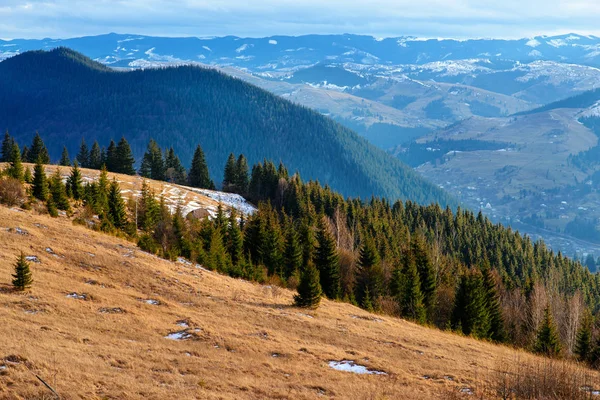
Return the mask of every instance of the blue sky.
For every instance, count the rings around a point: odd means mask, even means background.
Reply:
[[[453,37],[457,38],[486,37],[518,38],[544,34],[548,35],[571,32],[600,35],[600,2],[596,0],[373,0],[366,1],[340,0],[225,0],[221,1],[187,0],[0,0],[0,38],[62,38],[116,32],[168,36],[217,36],[228,35],[260,37],[279,34],[294,35],[313,33],[348,33],[367,34],[379,37],[410,35],[425,37]]]

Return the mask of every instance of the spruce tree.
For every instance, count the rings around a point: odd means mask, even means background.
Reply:
[[[375,246],[373,239],[369,238],[364,241],[359,253],[356,289],[355,296],[360,305],[364,303],[364,297],[368,291],[370,299],[368,300],[372,303],[378,299],[381,294],[381,274],[382,276],[379,254]]]
[[[123,136],[116,147],[115,154],[116,172],[129,175],[135,175],[136,172],[134,168],[135,159],[132,152],[129,144]]]
[[[39,200],[44,201],[48,198],[48,188],[47,179],[44,167],[40,158],[39,157],[34,168],[34,173],[32,185],[32,195]]]
[[[165,180],[165,164],[163,158],[162,152],[160,148],[156,142],[152,138],[148,145],[147,150],[143,157],[141,166],[140,171],[140,175],[144,177],[156,180]]]
[[[90,153],[87,145],[84,138],[82,138],[82,139],[79,151],[76,157],[76,159],[81,167],[83,168],[87,168],[89,167],[90,157]]]
[[[195,151],[189,173],[188,174],[188,182],[190,186],[199,188],[210,189],[214,188],[214,184],[210,178],[208,168],[202,148],[198,145]]]
[[[301,276],[301,279],[297,289],[298,294],[294,296],[294,302],[296,306],[306,308],[315,309],[319,306],[322,294],[320,282],[319,272],[315,266],[310,263],[305,269]]]
[[[303,253],[301,245],[300,246],[299,236],[290,219],[285,236],[285,247],[283,259],[284,263],[285,277],[288,278],[298,273],[302,269]]]
[[[411,236],[411,250],[420,279],[421,285],[421,291],[423,295],[423,301],[429,315],[431,315],[435,306],[435,293],[437,285],[435,273],[433,268],[433,264],[427,250],[427,246],[424,238],[421,234],[416,234]]]
[[[21,154],[17,143],[13,141],[12,149],[10,154],[7,160],[10,163],[6,171],[7,175],[22,182],[24,181],[24,171],[22,162],[21,158]]]
[[[27,162],[31,163],[30,159],[29,148],[25,145],[22,150],[21,153],[21,159],[23,162]]]
[[[66,192],[66,188],[62,180],[59,167],[52,176],[49,181],[49,189],[52,200],[57,209],[66,211],[70,211],[70,207],[67,194]]]
[[[52,197],[48,197],[47,202],[46,200],[47,211],[50,216],[54,218],[58,217],[58,211],[56,206]]]
[[[248,165],[246,157],[241,153],[237,160],[236,167],[236,179],[237,177],[236,186],[239,194],[243,195],[247,194],[249,182],[248,171]]]
[[[182,185],[185,185],[187,182],[187,177],[185,169],[181,163],[180,159],[175,153],[172,146],[166,153],[165,160],[165,179],[170,182]]]
[[[283,279],[284,275],[282,267],[283,259],[283,253],[282,249],[283,245],[280,228],[275,216],[271,216],[266,226],[264,237],[261,247],[262,257],[264,265],[266,266],[270,275],[276,274]]]
[[[106,158],[105,163],[106,167],[109,172],[114,172],[119,173],[119,161],[117,157],[117,152],[116,143],[111,139],[108,147],[106,153]]]
[[[71,166],[71,162],[69,156],[66,146],[63,146],[63,149],[59,163],[60,166]]]
[[[14,267],[15,267],[15,273],[12,275],[13,279],[12,283],[14,288],[17,290],[22,291],[32,286],[33,281],[29,263],[27,261],[25,256],[22,250],[19,257],[18,257]]]
[[[236,159],[233,153],[230,153],[225,166],[224,173],[224,178],[222,184],[223,191],[228,192],[237,192],[237,176]]]
[[[110,184],[108,195],[108,217],[113,226],[118,229],[122,230],[126,227],[127,223],[127,218],[126,207],[124,202],[121,196],[120,186],[114,177]]]
[[[459,285],[456,294],[454,308],[452,313],[451,322],[454,329],[461,329],[465,335],[471,335],[478,338],[488,338],[490,326],[489,316],[486,306],[486,298],[481,275],[474,271],[469,271],[460,278]]]
[[[549,356],[559,356],[561,349],[561,344],[557,329],[552,315],[549,306],[547,306],[544,312],[544,316],[540,327],[537,332],[536,339],[533,349],[534,353],[543,354]]]
[[[24,182],[29,183],[29,184],[33,182],[33,179],[31,171],[29,167],[25,167],[24,169],[24,173],[23,178]]]
[[[237,220],[237,214],[233,208],[230,213],[228,224],[227,243],[227,248],[233,264],[236,265],[240,262],[243,257],[243,236],[239,224]]]
[[[489,318],[490,327],[489,334],[490,339],[496,342],[503,342],[506,338],[505,334],[504,319],[499,297],[496,288],[496,284],[490,268],[489,263],[485,262],[482,269],[483,279],[483,287],[485,294],[485,299],[487,311]]]
[[[405,318],[409,319],[421,324],[425,322],[426,316],[426,311],[423,302],[423,295],[421,291],[421,285],[419,275],[415,264],[411,257],[405,262],[404,272],[400,275],[399,270],[396,275],[397,279],[401,277],[405,280],[402,282],[396,282],[398,293],[398,302],[400,306],[402,314]]]
[[[208,267],[213,270],[217,270],[218,272],[225,273],[230,269],[231,261],[229,258],[224,246],[222,234],[220,229],[214,229],[211,236],[210,241],[208,259]]]
[[[38,162],[38,158],[42,164],[50,164],[50,159],[48,151],[41,137],[37,131],[32,143],[31,149],[29,151],[29,162]]]
[[[79,168],[77,160],[74,160],[70,175],[67,181],[67,190],[71,197],[76,200],[79,200],[83,198],[84,191],[81,172]]]
[[[100,147],[97,141],[96,140],[93,144],[91,149],[89,153],[89,157],[88,164],[85,168],[96,169],[101,169],[103,164],[102,156],[102,152]]]
[[[576,341],[574,349],[574,353],[579,361],[584,362],[589,361],[592,351],[592,321],[593,317],[589,311],[586,311],[576,336]]]
[[[323,215],[319,220],[316,238],[318,245],[315,252],[314,263],[319,271],[321,286],[326,296],[331,299],[335,299],[339,298],[341,289],[340,286],[340,273],[339,260],[337,252],[335,240],[327,228]]]
[[[7,130],[5,133],[4,138],[2,144],[2,154],[1,161],[4,162],[9,162],[12,156],[13,146],[15,142],[13,138],[12,138]]]

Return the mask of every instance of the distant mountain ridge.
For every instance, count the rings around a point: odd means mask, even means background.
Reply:
[[[154,138],[162,147],[173,146],[185,164],[189,164],[196,143],[203,146],[213,178],[220,183],[228,152],[244,153],[251,164],[266,158],[284,162],[293,171],[298,170],[305,179],[318,179],[346,195],[367,198],[373,195],[409,199],[422,203],[438,202],[442,204],[453,204],[453,200],[440,189],[420,178],[418,174],[401,162],[373,146],[350,130],[315,112],[282,99],[263,90],[215,70],[190,66],[122,72],[114,71],[69,49],[61,48],[49,52],[39,51],[25,53],[0,63],[0,124],[22,143],[27,143],[37,129],[45,140],[53,158],[58,158],[63,144],[68,142],[70,154],[75,155],[82,137],[90,143],[96,140],[107,146],[109,140],[126,136],[138,160],[149,139]]]

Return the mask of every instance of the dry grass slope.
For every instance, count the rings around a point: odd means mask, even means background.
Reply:
[[[469,396],[468,389],[478,393],[494,386],[498,367],[512,360],[535,362],[535,356],[422,327],[396,318],[374,316],[348,304],[324,301],[318,311],[309,313],[291,306],[293,293],[283,289],[255,284],[222,276],[185,263],[172,263],[141,252],[132,243],[75,226],[66,218],[53,218],[0,206],[0,399],[33,399],[52,398],[50,393],[35,377],[34,372],[52,385],[64,399],[262,399],[266,398],[289,399],[335,398],[346,399],[425,399]],[[20,250],[40,260],[32,265],[34,284],[30,292],[13,293],[9,285],[15,257]],[[371,369],[383,371],[388,375],[361,375],[330,369],[328,361],[352,360]],[[169,340],[164,336],[181,331],[186,340]]]

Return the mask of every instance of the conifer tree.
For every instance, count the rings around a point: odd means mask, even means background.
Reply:
[[[460,328],[465,335],[472,335],[478,338],[488,338],[490,326],[489,319],[489,315],[486,308],[486,299],[481,275],[474,271],[469,271],[460,278],[458,289],[456,293],[454,307],[451,320],[454,329]]]
[[[306,308],[315,309],[319,306],[322,294],[320,282],[319,272],[315,266],[310,263],[305,269],[301,276],[301,279],[297,289],[298,294],[294,296],[294,302],[296,306]]]
[[[575,346],[574,353],[579,361],[584,362],[588,361],[592,354],[592,316],[590,312],[586,311],[583,318],[582,322],[577,333]]]
[[[486,261],[482,269],[483,279],[483,289],[485,293],[485,301],[490,324],[489,337],[492,340],[496,342],[503,342],[505,338],[504,318],[502,312],[500,301],[496,288],[496,284],[489,265],[489,262]]]
[[[422,235],[417,234],[411,236],[411,250],[419,276],[421,284],[421,291],[423,295],[423,302],[429,315],[431,315],[433,311],[435,298],[435,293],[437,285],[432,261],[427,251],[425,239]]]
[[[374,242],[371,238],[367,238],[361,247],[358,262],[358,266],[356,288],[356,298],[360,305],[364,303],[364,297],[368,291],[371,303],[376,300],[381,294],[381,271],[380,258]]]
[[[557,329],[552,315],[549,306],[547,306],[544,312],[544,316],[540,327],[536,336],[536,341],[533,348],[535,353],[543,354],[549,356],[559,356],[561,349],[561,344]]]
[[[135,159],[131,150],[130,146],[125,137],[122,137],[116,147],[115,154],[116,172],[129,175],[135,175],[136,172],[134,168]]]
[[[60,166],[71,166],[71,162],[69,156],[66,146],[63,146],[63,149],[59,163]]]
[[[24,182],[28,183],[32,183],[33,179],[31,171],[29,167],[25,167],[24,169],[24,173],[23,178]]]
[[[198,145],[195,151],[190,169],[188,176],[188,181],[190,186],[199,188],[210,189],[214,188],[214,184],[210,178],[208,168],[202,148]]]
[[[70,207],[66,191],[66,188],[62,180],[59,167],[52,176],[49,181],[49,188],[50,194],[52,201],[56,208],[60,210],[69,211]]]
[[[319,271],[321,286],[325,295],[331,299],[335,299],[339,298],[340,292],[340,273],[339,260],[335,240],[327,228],[323,215],[319,220],[316,238],[318,245],[315,252],[314,264]]]
[[[21,154],[17,143],[13,141],[12,149],[7,161],[9,165],[7,169],[7,175],[22,182],[24,181],[24,171],[22,162],[21,158]]]
[[[224,246],[223,242],[223,238],[220,229],[214,229],[211,236],[210,241],[208,258],[209,262],[208,265],[210,269],[219,271],[219,272],[223,273],[228,271],[230,267],[230,261],[227,256],[227,253]]]
[[[34,173],[32,185],[32,195],[36,198],[40,200],[45,201],[48,197],[48,188],[47,179],[44,167],[41,161],[39,157],[34,168]]]
[[[411,256],[405,263],[404,271],[400,276],[399,271],[396,275],[397,280],[400,277],[404,278],[404,282],[396,282],[398,293],[398,302],[400,306],[402,314],[405,318],[412,320],[418,323],[425,323],[426,314],[425,307],[423,303],[423,295],[421,291],[421,285],[419,275],[416,266]]]
[[[54,218],[58,217],[58,211],[52,197],[48,197],[47,201],[46,202],[47,210],[50,216]]]
[[[187,184],[187,178],[185,169],[181,163],[180,159],[175,153],[172,146],[166,153],[165,160],[165,179],[170,182],[183,185]]]
[[[117,157],[117,151],[115,142],[111,139],[108,147],[106,151],[106,158],[105,163],[106,167],[109,172],[119,172],[119,163]]]
[[[122,230],[126,227],[127,221],[127,217],[125,204],[121,196],[120,186],[114,177],[110,184],[108,195],[108,218],[115,228]]]
[[[9,162],[12,156],[13,146],[15,142],[13,138],[12,138],[9,133],[6,129],[2,145],[2,154],[1,161],[4,162]]]
[[[140,199],[138,205],[137,214],[138,229],[141,229],[147,232],[152,232],[158,222],[160,214],[160,206],[154,195],[154,193],[145,180],[142,183]]]
[[[285,247],[283,259],[284,261],[285,277],[288,278],[298,273],[302,268],[303,252],[299,240],[299,236],[290,220],[288,223],[285,239]]]
[[[228,235],[227,248],[233,264],[236,265],[242,260],[243,256],[243,239],[242,232],[238,223],[237,218],[237,214],[233,208],[230,213],[228,224]]]
[[[30,159],[29,148],[25,145],[22,150],[21,153],[21,160],[24,162],[32,162]]]
[[[248,174],[248,165],[246,157],[241,153],[237,160],[236,167],[236,179],[237,177],[236,186],[239,194],[245,195],[248,190],[249,179]]]
[[[25,256],[23,252],[21,251],[20,255],[17,259],[15,266],[15,273],[12,275],[13,279],[12,283],[14,288],[17,290],[22,291],[32,286],[33,281],[29,263],[27,261]]]
[[[39,160],[43,164],[50,164],[50,159],[48,151],[41,137],[37,131],[34,137],[31,148],[29,151],[29,162],[36,162]]]
[[[269,218],[264,235],[264,239],[261,245],[261,250],[263,262],[271,275],[276,274],[283,278],[284,274],[282,267],[283,258],[282,249],[283,243],[280,228],[275,216],[274,215]]]
[[[77,160],[74,160],[70,175],[67,181],[67,190],[69,194],[73,199],[78,200],[82,199],[84,190],[83,187],[81,171],[80,171]]]
[[[95,190],[93,202],[93,206],[95,211],[100,215],[108,212],[108,206],[109,182],[107,170],[105,166],[102,166],[100,175],[98,181],[95,186]]]
[[[76,159],[81,167],[83,168],[87,168],[89,167],[90,157],[90,153],[87,145],[84,138],[82,138],[82,139],[79,151],[76,157]]]
[[[228,192],[237,192],[237,176],[236,159],[233,153],[230,153],[225,166],[224,173],[224,178],[222,184],[223,191]]]
[[[140,171],[140,175],[144,177],[156,180],[165,180],[165,164],[163,158],[162,152],[160,148],[156,142],[152,138],[148,145],[147,150],[143,157]]]
[[[86,168],[94,169],[98,169],[98,170],[102,168],[103,162],[102,158],[103,158],[101,149],[97,141],[96,140],[93,144],[91,149],[89,153],[89,157],[88,164]]]

